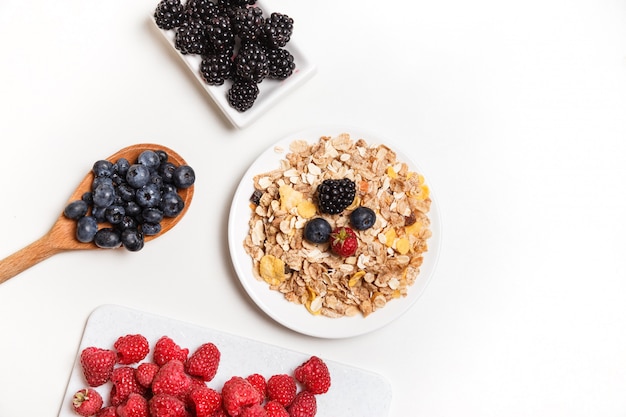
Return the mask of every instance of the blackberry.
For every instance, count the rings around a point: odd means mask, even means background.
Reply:
[[[223,10],[229,10],[235,9],[241,7],[245,7],[250,5],[254,5],[256,2],[256,0],[217,0],[217,3],[216,1],[217,6]]]
[[[205,26],[200,19],[194,19],[183,22],[178,29],[175,36],[175,47],[183,54],[206,54],[209,48],[206,37]]]
[[[278,48],[276,49],[269,49],[267,52],[269,68],[269,72],[268,77],[274,79],[283,80],[289,77],[293,72],[295,68],[294,57],[287,49]]]
[[[154,16],[155,22],[160,29],[169,30],[177,27],[181,25],[184,19],[184,7],[180,0],[161,0],[155,9]]]
[[[269,75],[269,64],[267,55],[265,49],[259,43],[244,43],[241,47],[236,56],[234,62],[236,74],[238,77],[257,83],[259,83]]]
[[[185,14],[188,20],[200,20],[206,23],[212,18],[217,16],[219,11],[217,6],[210,0],[188,0],[185,5]]]
[[[262,9],[256,6],[251,6],[249,7],[240,7],[233,11],[233,14],[231,18],[231,22],[235,35],[239,36],[242,41],[255,41],[261,37],[263,32],[263,26],[265,22],[263,15]]]
[[[206,33],[207,38],[216,52],[230,53],[234,50],[235,44],[235,37],[231,27],[230,20],[224,16],[217,16],[210,19],[207,24]]]
[[[233,84],[227,93],[227,100],[231,106],[240,112],[243,112],[251,108],[259,93],[258,84],[247,80],[238,79]]]
[[[220,54],[215,54],[217,55],[204,56],[200,66],[200,73],[204,80],[210,85],[222,85],[226,80],[230,78],[232,66],[232,61],[230,55]]]
[[[294,20],[290,17],[288,15],[276,12],[272,12],[270,17],[266,18],[263,27],[263,39],[269,47],[274,48],[284,47],[288,43],[293,32],[293,26]]]
[[[336,180],[328,179],[323,181],[317,188],[317,193],[318,207],[322,213],[335,214],[341,213],[346,208],[351,205],[354,200],[356,193],[356,187],[354,182],[346,178]]]

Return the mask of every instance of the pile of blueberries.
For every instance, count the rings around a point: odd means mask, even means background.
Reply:
[[[191,187],[195,181],[195,173],[189,165],[176,165],[168,159],[167,152],[160,150],[143,150],[133,164],[124,157],[115,161],[99,160],[94,163],[92,170],[94,178],[90,190],[82,195],[81,199],[69,203],[64,210],[64,216],[77,222],[76,239],[84,243],[92,242],[100,248],[116,248],[122,246],[130,251],[138,251],[144,247],[144,237],[158,234],[161,230],[161,221],[165,218],[172,218],[178,216],[186,205],[177,190]]]

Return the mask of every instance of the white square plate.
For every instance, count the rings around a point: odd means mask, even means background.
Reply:
[[[287,44],[285,48],[293,55],[296,66],[293,74],[285,80],[264,79],[259,85],[259,94],[253,106],[245,112],[240,112],[230,106],[226,97],[227,92],[231,85],[229,81],[220,86],[213,86],[206,83],[200,74],[201,57],[197,55],[182,54],[175,47],[175,30],[162,30],[156,24],[152,15],[149,20],[153,26],[163,37],[167,43],[187,66],[205,92],[209,95],[232,124],[239,128],[244,128],[257,119],[276,103],[313,76],[317,69],[292,39]],[[264,8],[257,2],[258,7]]]
[[[63,417],[77,417],[71,406],[73,396],[78,390],[87,387],[80,363],[80,352],[87,347],[92,346],[111,349],[118,337],[128,334],[142,334],[148,339],[151,349],[161,336],[168,336],[180,346],[188,348],[192,352],[203,343],[212,342],[220,349],[221,357],[217,375],[207,385],[218,390],[232,375],[245,377],[254,373],[262,374],[267,378],[275,374],[290,372],[314,354],[298,352],[183,322],[115,305],[103,305],[93,311],[89,317],[79,347],[68,385],[58,416]],[[331,387],[328,392],[317,396],[318,417],[345,416],[382,417],[388,416],[392,393],[390,383],[380,375],[357,368],[327,360],[323,358],[327,365],[331,374]],[[108,403],[111,385],[108,383],[95,389],[102,395],[104,402]],[[153,358],[150,353],[146,360]]]

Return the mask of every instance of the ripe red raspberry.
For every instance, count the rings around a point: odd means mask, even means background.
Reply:
[[[189,407],[196,417],[212,417],[217,410],[221,408],[222,402],[221,394],[217,391],[207,386],[192,389],[188,399],[188,405]]]
[[[96,387],[104,384],[109,381],[114,367],[116,363],[116,353],[111,350],[94,347],[88,347],[83,349],[80,356],[80,361],[85,378],[90,387]]]
[[[161,367],[154,378],[152,385],[152,392],[155,394],[167,394],[183,400],[185,399],[191,388],[192,382],[190,376],[185,373],[184,364],[180,361],[176,359],[172,359]]]
[[[154,363],[150,362],[145,362],[138,365],[135,369],[135,376],[139,384],[146,388],[150,388],[155,377],[160,367]]]
[[[220,360],[220,350],[212,343],[205,343],[198,348],[188,359],[185,365],[187,373],[190,375],[198,377],[205,381],[211,381],[217,372]]]
[[[262,374],[254,373],[245,378],[258,390],[264,400],[266,398],[267,394],[266,390],[267,384],[265,377]]]
[[[137,363],[144,359],[149,354],[149,344],[147,339],[143,335],[137,334],[130,334],[132,335],[120,336],[114,344],[114,347],[117,352],[117,360],[119,364],[127,365]]]
[[[113,385],[111,389],[110,400],[110,404],[117,407],[119,405],[123,404],[128,398],[131,393],[136,393],[142,395],[146,392],[146,388],[140,385],[136,379],[135,376],[134,368],[129,366],[122,366],[124,367],[115,368],[111,376],[111,381]]]
[[[350,227],[338,227],[331,232],[330,239],[331,250],[336,254],[343,257],[347,257],[352,255],[356,252],[358,245],[358,241],[355,233]]]
[[[243,407],[249,406],[255,404],[259,404],[262,400],[261,395],[256,388],[245,379],[239,376],[235,376],[224,383],[222,390],[223,407],[228,414],[233,417],[239,417]]]
[[[153,354],[153,360],[157,365],[161,366],[173,359],[177,359],[184,363],[187,359],[189,351],[187,348],[182,348],[178,345],[170,338],[167,336],[162,336],[155,344]]]
[[[311,358],[296,368],[294,372],[295,378],[304,385],[305,389],[314,394],[322,394],[327,392],[331,385],[331,380],[330,373],[326,364],[323,360],[313,355]]]
[[[278,374],[270,377],[267,382],[267,395],[268,399],[277,401],[285,407],[292,403],[297,393],[297,384],[295,379],[291,376],[287,374]]]
[[[295,399],[289,407],[288,410],[290,417],[315,417],[317,410],[317,404],[316,400],[315,395],[307,391],[302,391],[297,394]]]
[[[239,416],[242,417],[267,417],[267,414],[265,410],[262,405],[257,403],[243,408]]]
[[[289,414],[283,405],[277,401],[271,400],[265,404],[265,408],[267,417],[290,417]]]
[[[149,414],[148,400],[143,396],[139,394],[135,393],[131,393],[128,397],[127,401],[121,405],[117,406],[116,411],[118,417],[150,417]]]
[[[150,417],[188,417],[190,416],[185,407],[185,403],[181,400],[175,397],[165,394],[159,394],[153,396],[149,401],[149,405]]]
[[[95,417],[119,417],[117,413],[116,412],[116,407],[114,406],[106,406],[108,407],[104,407],[99,411],[95,414]]]
[[[96,390],[89,388],[84,388],[75,393],[72,402],[73,408],[76,413],[82,416],[92,416],[98,412],[102,408],[103,400],[100,394]]]

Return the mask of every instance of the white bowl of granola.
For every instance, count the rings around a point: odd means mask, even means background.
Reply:
[[[382,327],[398,318],[414,305],[425,289],[434,274],[441,245],[441,222],[439,210],[426,176],[415,164],[386,139],[352,128],[322,127],[293,134],[281,140],[261,154],[245,173],[234,195],[229,220],[229,246],[234,267],[242,285],[253,301],[275,321],[297,332],[321,338],[342,338],[364,334]],[[367,230],[357,230],[358,248],[354,255],[345,258],[330,252],[328,243],[314,244],[303,238],[303,228],[310,219],[322,216],[334,227],[349,226],[349,212],[360,205],[366,206],[376,211],[376,223]],[[318,184],[328,179],[348,178],[357,185],[357,194],[352,205],[339,214],[325,214],[316,209],[315,192]]]

